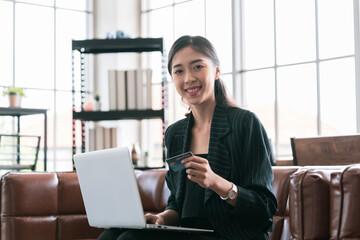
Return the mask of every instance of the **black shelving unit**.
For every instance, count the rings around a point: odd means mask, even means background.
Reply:
[[[163,123],[163,137],[167,124],[167,84],[166,61],[167,61],[162,38],[137,38],[129,39],[103,39],[73,40],[72,43],[72,69],[73,73],[72,86],[72,101],[73,111],[72,134],[73,146],[72,144],[73,154],[77,154],[76,139],[76,121],[81,121],[81,152],[85,152],[85,125],[87,121],[120,120],[127,120],[131,119],[135,120],[152,119],[161,119]],[[86,55],[91,54],[116,53],[141,53],[144,52],[160,52],[162,55],[161,65],[162,71],[162,110],[154,110],[150,109],[142,110],[105,111],[84,111],[83,108],[87,92],[85,88],[86,79],[85,72],[87,66],[85,61]],[[76,111],[75,91],[74,54],[75,50],[80,53],[80,78],[81,86],[80,90],[81,98],[81,111]],[[165,159],[164,142],[163,143],[163,160]]]

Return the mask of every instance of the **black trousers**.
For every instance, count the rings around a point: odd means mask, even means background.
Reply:
[[[226,239],[215,234],[211,233],[188,233],[184,232],[166,231],[144,230],[137,230],[119,229],[110,229],[106,230],[99,236],[98,240],[153,240],[151,239],[158,240],[170,240],[168,239],[175,240],[226,240]]]

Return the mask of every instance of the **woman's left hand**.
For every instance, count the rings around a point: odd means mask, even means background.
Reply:
[[[216,181],[219,176],[213,172],[209,164],[207,159],[196,156],[192,156],[190,157],[185,159],[181,162],[185,165],[187,175],[190,180],[197,183],[201,186],[205,188],[209,188],[211,189],[215,186],[216,182]]]
[[[232,183],[213,172],[209,164],[208,160],[197,156],[192,156],[181,161],[185,165],[187,176],[190,180],[197,183],[202,187],[210,189],[217,193],[219,196],[226,197],[229,191],[233,187]],[[236,195],[236,199],[226,201],[233,206],[236,206],[237,197]]]

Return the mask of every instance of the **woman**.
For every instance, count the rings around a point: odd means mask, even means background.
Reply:
[[[267,135],[261,123],[255,115],[249,111],[241,109],[231,102],[227,95],[223,84],[220,78],[220,65],[214,46],[206,39],[199,36],[184,36],[176,40],[169,53],[168,62],[168,70],[173,79],[174,84],[183,101],[188,104],[190,112],[185,119],[180,120],[168,127],[165,134],[165,141],[168,158],[191,150],[195,155],[183,160],[186,170],[175,172],[169,170],[166,175],[166,182],[171,192],[166,210],[159,214],[146,214],[146,220],[150,223],[214,229],[215,233],[210,235],[202,234],[178,234],[154,232],[110,230],[105,231],[99,239],[148,239],[153,238],[172,239],[268,239],[268,232],[272,227],[272,218],[277,209],[277,202],[271,190],[273,176],[270,159],[272,154]]]

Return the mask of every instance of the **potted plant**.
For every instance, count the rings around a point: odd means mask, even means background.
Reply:
[[[9,87],[3,91],[3,96],[6,96],[6,94],[9,98],[9,107],[19,107],[21,102],[21,98],[26,96],[21,88],[13,87]]]

